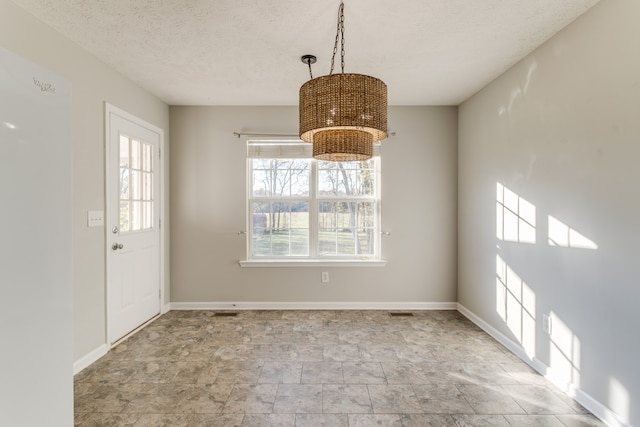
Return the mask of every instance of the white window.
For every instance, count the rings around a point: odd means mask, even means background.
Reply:
[[[355,162],[336,162],[318,161],[312,158],[312,144],[297,141],[248,141],[248,260],[379,260],[380,214],[380,158],[376,154],[371,160]]]

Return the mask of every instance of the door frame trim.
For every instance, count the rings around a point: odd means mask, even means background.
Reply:
[[[160,292],[158,305],[160,314],[167,312],[168,303],[165,303],[165,286],[166,280],[165,269],[166,241],[164,234],[168,223],[162,219],[167,219],[164,189],[166,188],[164,161],[165,147],[164,130],[138,117],[107,102],[104,102],[104,128],[105,160],[104,164],[105,170],[105,196],[104,200],[105,212],[104,242],[105,278],[104,284],[105,296],[104,314],[105,322],[105,336],[106,344],[110,349],[116,341],[111,335],[109,324],[109,300],[108,289],[109,269],[107,244],[111,214],[109,198],[112,190],[110,165],[111,147],[110,141],[111,137],[111,122],[110,117],[112,113],[143,127],[159,135],[160,159],[158,167],[158,172],[160,177],[159,188],[160,205],[159,251],[159,270]]]

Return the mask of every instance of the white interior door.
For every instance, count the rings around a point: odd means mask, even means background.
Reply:
[[[108,184],[107,217],[107,295],[108,337],[111,344],[160,313],[161,282],[160,273],[160,190],[161,174],[160,161],[161,131],[120,110],[107,106],[107,178]]]

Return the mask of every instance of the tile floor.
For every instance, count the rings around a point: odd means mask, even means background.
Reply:
[[[413,317],[392,317],[386,311],[240,311],[237,317],[217,317],[210,311],[171,311],[114,348],[109,353],[75,377],[75,426],[328,426],[333,427],[350,426],[545,426],[600,426],[604,425],[456,311],[415,312]]]

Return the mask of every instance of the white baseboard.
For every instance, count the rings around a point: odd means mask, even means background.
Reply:
[[[74,376],[80,372],[84,369],[89,366],[102,357],[109,351],[109,347],[107,344],[103,344],[98,347],[78,360],[73,363],[73,374]]]
[[[454,302],[171,302],[171,310],[457,310],[457,303]]]
[[[631,425],[620,420],[618,416],[612,411],[589,395],[585,393],[582,390],[578,389],[573,393],[568,394],[584,407],[590,411],[594,415],[611,427],[632,427]]]
[[[471,321],[504,346],[561,390],[580,404],[594,415],[611,427],[632,427],[631,425],[621,421],[617,415],[607,407],[573,384],[560,381],[558,376],[552,369],[539,359],[535,357],[530,358],[519,344],[512,340],[495,328],[465,307],[461,303],[457,303],[457,310]]]
[[[168,304],[164,304],[161,308],[161,314],[164,314],[170,311],[171,309],[171,303],[166,303]]]

